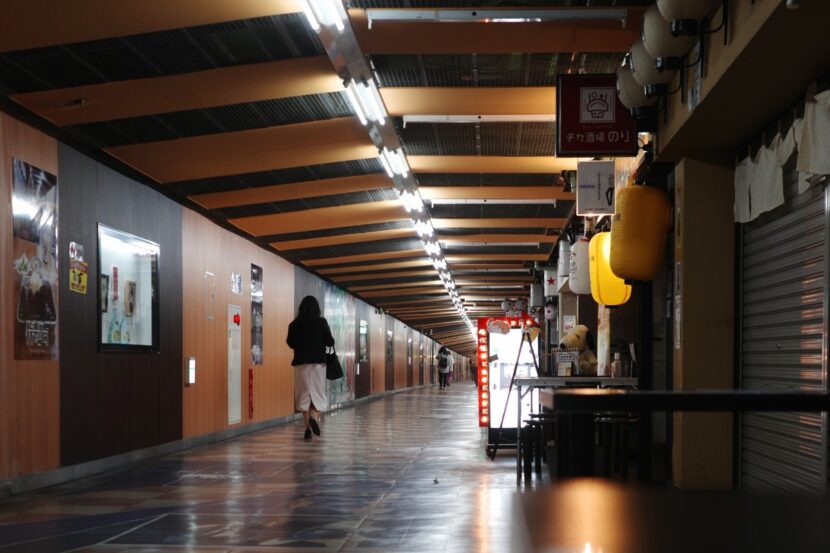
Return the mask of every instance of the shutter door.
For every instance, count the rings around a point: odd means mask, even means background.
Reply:
[[[814,186],[804,193],[796,196],[796,171],[789,171],[785,173],[785,205],[742,227],[741,338],[741,385],[743,389],[773,391],[823,391],[825,383],[823,363],[825,336],[825,239],[826,203],[824,185]],[[819,413],[746,413],[741,420],[740,460],[741,486],[746,489],[768,492],[825,492],[827,475],[825,418]]]

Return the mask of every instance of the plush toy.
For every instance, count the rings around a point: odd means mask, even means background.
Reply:
[[[576,325],[570,333],[563,337],[560,344],[560,348],[574,348],[579,350],[578,365],[578,374],[584,376],[595,376],[597,372],[597,360],[593,351],[594,345],[593,337],[588,328],[584,325]]]

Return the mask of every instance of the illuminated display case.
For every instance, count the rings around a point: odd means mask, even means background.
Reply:
[[[489,443],[506,443],[515,442],[516,436],[517,395],[515,388],[511,390],[511,381],[515,373],[516,378],[538,376],[537,371],[539,355],[538,325],[534,319],[526,317],[482,318],[478,320],[478,362],[479,426],[489,428]],[[538,390],[525,396],[522,401],[522,412],[530,414],[538,411]]]

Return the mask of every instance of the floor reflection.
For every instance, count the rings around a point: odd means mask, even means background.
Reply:
[[[477,426],[475,388],[458,382],[442,394],[433,387],[407,392],[338,412],[323,418],[323,437],[303,442],[301,424],[294,423],[230,441],[147,462],[123,470],[0,502],[0,551],[163,551],[450,552],[498,553],[511,551],[515,492],[515,459],[508,449],[492,463],[484,454],[485,437]]]

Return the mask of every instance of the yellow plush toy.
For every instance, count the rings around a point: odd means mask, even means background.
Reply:
[[[592,350],[594,346],[593,338],[589,329],[584,325],[576,325],[570,333],[563,337],[560,344],[560,348],[573,348],[579,350],[578,365],[578,375],[583,376],[595,376],[597,372],[597,360]]]

